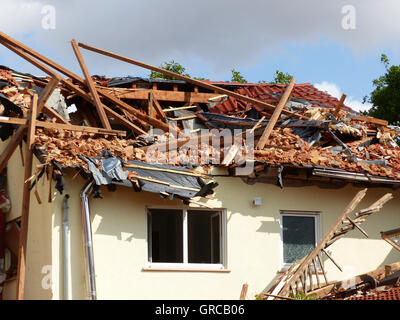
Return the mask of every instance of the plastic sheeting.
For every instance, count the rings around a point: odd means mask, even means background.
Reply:
[[[212,189],[218,185],[217,183],[206,183],[199,177],[170,172],[149,170],[145,169],[124,167],[124,164],[121,159],[107,156],[107,154],[104,154],[105,157],[99,158],[92,158],[82,157],[87,163],[90,171],[95,181],[96,185],[104,185],[117,184],[132,187],[133,183],[128,178],[129,172],[134,172],[140,185],[140,190],[161,194],[164,197],[169,196],[171,199],[176,196],[180,198],[190,198],[198,196],[205,196],[213,193]],[[182,167],[159,164],[150,164],[138,161],[129,161],[128,163],[144,167],[162,169],[167,169],[176,171],[189,172],[186,167]],[[139,177],[160,181],[160,183],[141,179]]]
[[[163,184],[142,180],[138,178],[142,190],[157,193],[167,193],[171,195],[171,197],[176,196],[186,198],[190,198],[198,196],[205,196],[213,193],[212,189],[219,184],[213,182],[206,184],[200,177],[194,176],[184,175],[176,173],[133,168],[125,168],[129,171],[135,172],[139,176],[162,181],[171,185],[187,188],[197,189],[199,191],[194,191],[177,188]],[[161,164],[150,164],[137,161],[129,161],[129,163],[151,168],[168,169],[176,171],[189,172],[186,167],[180,167]]]
[[[23,114],[21,109],[4,95],[0,92],[0,102],[4,107],[4,111],[2,115],[0,116],[11,116],[13,112],[14,113],[19,115],[22,116]],[[14,131],[15,125],[5,123],[1,123],[3,124],[0,124],[0,137],[2,141],[6,140],[12,135]]]

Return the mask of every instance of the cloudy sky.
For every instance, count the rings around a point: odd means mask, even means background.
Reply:
[[[232,0],[107,0],[45,0],[1,0],[0,21],[0,30],[10,35],[79,74],[80,70],[69,42],[74,38],[85,43],[122,54],[157,66],[172,59],[181,63],[190,75],[215,80],[230,80],[232,67],[240,71],[249,82],[270,81],[276,69],[294,75],[298,83],[309,82],[337,97],[343,93],[347,94],[346,104],[358,110],[368,108],[360,102],[373,89],[371,81],[384,73],[384,68],[380,61],[380,53],[386,53],[393,64],[400,64],[400,43],[398,36],[400,29],[400,2],[396,0],[295,0],[250,0],[246,1]],[[148,71],[85,51],[84,56],[91,73],[109,76],[139,75],[148,76]],[[0,63],[22,72],[42,73],[0,45]]]

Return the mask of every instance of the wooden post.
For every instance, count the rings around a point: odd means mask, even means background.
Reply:
[[[267,143],[270,135],[283,110],[294,87],[295,83],[295,79],[293,76],[289,84],[281,97],[277,107],[275,109],[268,124],[263,133],[257,145],[257,149],[263,149]]]
[[[41,93],[39,97],[38,102],[37,113],[40,113],[45,105],[47,101],[53,92],[56,87],[57,87],[60,80],[59,77],[53,77],[46,86]]]
[[[83,73],[86,79],[86,83],[91,93],[94,103],[99,115],[102,124],[104,128],[109,129],[111,129],[111,127],[108,119],[104,110],[96,89],[94,84],[87,67],[84,61],[83,57],[75,40],[73,39],[71,43],[75,54],[79,63]]]
[[[26,256],[27,242],[28,230],[29,214],[30,194],[30,190],[29,190],[31,182],[24,183],[23,190],[22,208],[21,217],[21,227],[19,241],[18,266],[17,279],[17,300],[24,300],[24,291],[26,267]],[[35,136],[35,126],[37,111],[38,96],[35,94],[33,98],[31,107],[28,127],[27,132],[26,155],[24,181],[30,178],[32,171],[33,154],[32,147]]]
[[[346,94],[342,94],[342,95],[339,102],[336,107],[333,113],[334,116],[337,117],[339,113],[339,112],[342,107],[344,103],[345,97],[346,99]]]
[[[161,119],[165,119],[166,116],[160,104],[157,99],[153,95],[152,99],[154,108],[157,113]]]
[[[245,300],[247,295],[248,288],[248,284],[246,283],[244,284],[243,284],[240,296],[240,300]]]

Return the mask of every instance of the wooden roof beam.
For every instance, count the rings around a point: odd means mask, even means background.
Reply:
[[[111,129],[111,127],[108,119],[105,112],[94,84],[84,60],[82,55],[76,42],[77,41],[73,39],[71,42],[72,46],[73,49],[81,68],[86,80],[87,87],[89,88],[91,94],[96,108],[102,124],[104,128],[109,129]]]
[[[264,149],[265,145],[266,145],[274,127],[278,120],[290,96],[295,84],[295,79],[293,76],[290,82],[286,88],[278,104],[278,105],[274,111],[257,145],[257,149],[261,149],[260,150]]]
[[[39,60],[45,64],[51,67],[84,86],[86,86],[85,80],[79,76],[48,58],[44,56],[2,32],[0,32],[0,43],[2,44],[34,65],[44,72],[53,77],[59,75],[38,61],[32,58],[33,57]],[[167,132],[169,130],[169,126],[161,121],[150,117],[139,111],[117,98],[103,92],[98,91],[103,97],[118,107],[129,111],[134,114],[137,118],[150,124],[155,127]],[[80,88],[65,79],[61,78],[61,82],[70,88]],[[93,103],[91,97],[87,94],[90,98],[89,102]],[[85,91],[85,99],[87,99]],[[82,89],[80,92],[84,92]]]
[[[166,70],[132,59],[123,56],[118,54],[107,51],[91,46],[82,43],[78,43],[79,46],[85,49],[119,60],[147,69],[178,79],[183,80],[190,83],[207,89],[221,94],[225,94],[234,98],[248,102],[262,107],[268,110],[274,110],[276,107],[273,105],[250,97],[239,94],[235,92],[206,83],[202,81],[198,80]],[[299,118],[300,116],[287,110],[283,110],[284,113]]]

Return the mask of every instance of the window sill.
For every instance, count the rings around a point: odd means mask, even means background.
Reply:
[[[210,265],[206,266],[192,265],[158,265],[152,264],[154,265],[147,265],[141,269],[143,270],[141,271],[156,271],[179,272],[199,272],[228,273],[232,272],[230,270],[226,269],[222,266],[218,265]]]

